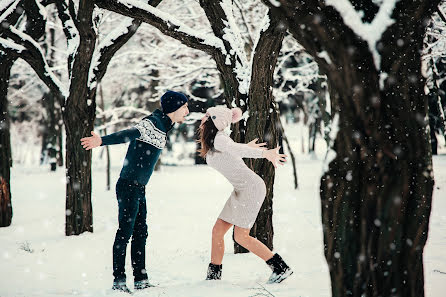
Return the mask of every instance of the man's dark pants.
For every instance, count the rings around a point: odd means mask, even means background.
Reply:
[[[147,212],[145,194],[145,186],[133,183],[127,180],[120,178],[116,185],[116,193],[118,201],[119,211],[119,227],[115,239],[113,247],[113,273],[115,282],[125,282],[126,278],[125,271],[125,266],[126,250],[130,237],[132,237],[131,248],[131,257],[133,270],[134,280],[137,281],[143,280],[148,278],[145,268],[145,251],[146,239],[148,235],[146,220]]]

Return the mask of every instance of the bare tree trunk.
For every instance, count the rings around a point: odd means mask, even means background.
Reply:
[[[113,42],[99,49],[97,65],[90,74],[90,69],[95,48],[97,35],[92,19],[95,2],[87,0],[80,0],[77,18],[75,23],[79,33],[80,42],[73,59],[73,65],[71,71],[71,84],[63,115],[66,129],[66,139],[67,155],[66,160],[67,174],[66,209],[66,235],[77,235],[86,231],[93,232],[91,196],[91,151],[84,150],[80,144],[80,139],[90,134],[94,126],[96,103],[96,96],[97,86],[104,76],[109,63],[116,52],[133,36],[140,25],[140,21],[134,20],[125,29]],[[59,4],[58,9],[60,17],[66,19],[66,7],[60,3],[55,4]],[[64,32],[70,38],[71,32]]]
[[[250,113],[246,126],[246,141],[250,141],[258,137],[260,142],[267,142],[269,148],[273,148],[277,146],[279,142],[280,126],[279,121],[278,108],[276,104],[272,93],[273,85],[273,77],[274,71],[285,34],[284,26],[280,21],[276,15],[270,12],[269,15],[270,21],[270,25],[261,35],[256,47],[253,59],[251,83],[249,93],[248,106]],[[273,248],[273,238],[274,232],[272,223],[273,207],[273,195],[275,172],[274,167],[267,159],[256,159],[250,161],[253,169],[264,181],[267,187],[267,191],[266,196],[258,215],[256,222],[251,230],[251,235],[259,240],[272,250]],[[245,250],[235,242],[235,252],[245,252]]]
[[[80,138],[90,135],[90,131],[93,131],[94,126],[96,102],[95,101],[96,91],[90,92],[88,85],[88,77],[90,64],[95,46],[96,36],[92,21],[92,17],[94,6],[93,2],[85,0],[81,0],[79,5],[77,25],[80,37],[80,43],[74,59],[70,89],[70,93],[63,114],[64,122],[66,129],[66,165],[67,171],[66,202],[66,235],[78,235],[86,231],[93,232],[93,222],[91,198],[91,151],[84,150],[80,143]]]
[[[7,94],[11,68],[14,62],[14,60],[6,58],[5,54],[0,54],[1,63],[0,64],[0,227],[6,227],[11,224],[12,216],[11,191],[10,190],[10,169],[12,166],[11,148],[10,137],[10,121],[8,111],[8,105]]]
[[[439,1],[411,1],[397,2],[391,18],[396,22],[387,28],[377,45],[380,58],[380,72],[366,42],[359,38],[344,23],[338,12],[333,7],[322,4],[311,5],[303,1],[291,1],[281,0],[281,7],[273,8],[288,21],[288,28],[293,35],[318,62],[321,68],[327,75],[333,109],[339,119],[339,130],[333,148],[336,154],[327,171],[321,178],[321,199],[325,257],[329,266],[333,296],[424,296],[423,249],[427,238],[433,185],[433,177],[427,117],[427,99],[423,91],[425,80],[421,74],[421,57],[422,43],[427,18]],[[373,19],[378,7],[371,3],[362,5],[361,9],[366,12],[364,18]],[[317,56],[324,49],[331,60],[331,64]]]

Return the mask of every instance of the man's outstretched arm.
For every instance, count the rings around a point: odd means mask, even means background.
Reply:
[[[81,145],[87,150],[95,148],[99,146],[106,145],[118,144],[128,142],[137,138],[141,135],[138,129],[132,128],[124,130],[108,135],[101,137],[93,131],[91,132],[92,136],[90,137],[86,137],[81,139]]]

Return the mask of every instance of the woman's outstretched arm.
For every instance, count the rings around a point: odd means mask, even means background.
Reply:
[[[229,136],[222,134],[217,134],[214,141],[214,148],[219,151],[223,152],[227,152],[233,155],[238,156],[244,158],[263,158],[262,153],[264,149],[262,148],[256,148],[248,146],[248,144],[237,143],[232,140]]]
[[[223,152],[227,152],[233,155],[238,156],[244,158],[265,158],[268,160],[277,168],[277,164],[283,164],[286,160],[286,154],[279,154],[280,147],[273,149],[267,149],[260,146],[258,147],[251,147],[247,144],[243,144],[234,142],[229,136],[223,134],[219,134],[215,137],[214,144],[214,148],[219,151]]]

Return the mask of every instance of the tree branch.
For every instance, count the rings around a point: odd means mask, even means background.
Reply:
[[[326,1],[320,0],[310,2],[302,0],[297,1],[285,0],[278,0],[280,6],[275,6],[268,0],[262,0],[267,6],[281,14],[288,23],[288,27],[296,40],[305,47],[306,51],[312,55],[324,71],[327,72],[331,70],[336,71],[339,65],[335,65],[327,62],[324,58],[319,57],[319,53],[325,51],[333,63],[336,63],[335,55],[337,51],[351,51],[353,48],[347,48],[343,45],[350,44],[360,44],[364,41],[354,32],[352,28],[346,25],[340,12],[332,6],[327,5]],[[391,16],[394,22],[407,29],[411,30],[419,25],[430,10],[431,12],[441,0],[433,0],[431,1],[415,1],[397,2]],[[372,11],[375,4],[370,3],[368,9]],[[392,30],[388,28],[383,34],[383,36]],[[404,36],[396,36],[392,40],[396,40]],[[363,52],[362,55],[364,60],[364,55],[369,53]],[[331,3],[338,3],[332,0]],[[305,23],[305,27],[300,25]],[[331,42],[323,42],[329,40]]]
[[[67,90],[53,73],[48,65],[39,45],[28,35],[15,29],[14,27],[10,26],[10,30],[5,31],[5,35],[15,41],[15,43],[13,43],[1,38],[0,43],[0,48],[6,52],[10,53],[18,58],[21,58],[27,62],[34,70],[39,77],[47,86],[59,100],[63,100],[67,95]]]
[[[110,61],[116,52],[134,35],[141,24],[141,20],[134,20],[129,24],[125,23],[124,26],[118,27],[107,36],[103,42],[99,45],[97,53],[93,57],[92,69],[89,71],[93,73],[90,78],[90,84],[94,84],[96,82],[100,82],[105,74]],[[95,56],[99,56],[98,58]]]
[[[21,1],[24,1],[22,0],[4,0],[3,3],[0,3],[0,21],[4,19],[3,18],[11,14],[16,8]]]
[[[229,3],[231,0],[220,0],[216,1],[200,0],[200,5],[203,9],[211,25],[213,31],[216,37],[223,41],[225,51],[231,55],[231,64],[233,68],[237,60],[242,66],[248,66],[247,56],[244,50],[244,43],[242,38],[238,29],[232,28],[232,26],[236,26],[232,13],[231,14],[222,7],[228,8],[232,7],[232,3]],[[228,3],[222,3],[225,1]]]
[[[439,6],[439,4],[436,8],[436,10],[443,22],[446,23],[446,17],[443,12]]]
[[[23,6],[27,19],[25,33],[35,40],[39,40],[45,33],[46,23],[46,18],[41,9],[43,9],[42,5],[37,2],[39,0],[23,0]]]
[[[68,59],[67,57],[68,62],[67,64],[69,77],[71,78],[71,75],[74,61],[74,57],[75,53],[80,41],[79,34],[76,23],[77,22],[75,18],[73,18],[74,11],[74,7],[70,8],[71,5],[73,5],[72,1],[70,0],[68,4],[66,0],[56,1],[56,6],[58,13],[59,19],[62,21],[63,31],[66,37],[67,43]]]
[[[212,55],[218,50],[224,50],[221,40],[212,35],[204,34],[199,34],[189,27],[173,17],[165,13],[142,1],[114,0],[95,0],[95,4],[99,7],[105,9],[136,19],[149,24],[160,30],[164,34],[171,37],[192,48],[200,50]]]
[[[248,22],[245,17],[243,9],[243,5],[241,4],[239,0],[235,0],[234,2],[240,13],[242,19],[242,23],[246,30],[247,30],[247,35],[249,36],[245,39],[247,39],[247,43],[250,50],[253,48],[254,42],[252,35],[252,33],[249,27]]]
[[[13,56],[20,57],[21,52],[25,51],[26,49],[24,46],[17,44],[11,41],[0,37],[0,50],[5,51],[3,52],[9,53]]]
[[[9,24],[12,21],[8,21],[12,14],[15,20],[16,19],[21,15],[13,12],[16,12],[16,9],[22,0],[9,0],[9,2],[7,3],[1,4],[0,9],[0,24],[1,24],[7,20]],[[0,26],[0,34],[2,31],[4,26]]]

